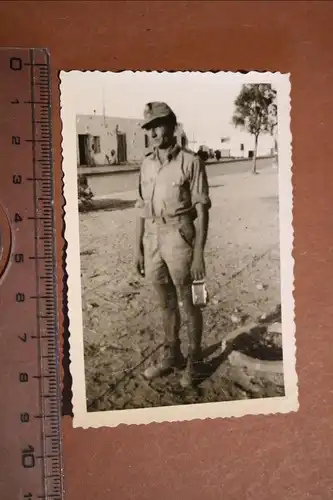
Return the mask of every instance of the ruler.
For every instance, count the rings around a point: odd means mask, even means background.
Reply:
[[[44,49],[0,49],[0,239],[0,381],[1,386],[0,437],[0,498],[5,500],[42,499],[63,500],[60,419],[60,390],[55,256],[55,226],[53,208],[53,176],[50,101],[50,86],[49,55]]]

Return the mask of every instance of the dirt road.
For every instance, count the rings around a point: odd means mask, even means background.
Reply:
[[[87,404],[90,411],[141,407],[278,396],[284,393],[281,363],[281,337],[278,333],[270,337],[264,329],[257,328],[249,335],[240,336],[235,349],[239,352],[277,361],[278,369],[258,369],[243,365],[237,356],[227,357],[221,350],[221,342],[226,335],[237,327],[255,322],[260,318],[271,322],[279,320],[280,289],[279,268],[278,205],[278,179],[276,170],[266,166],[256,177],[250,173],[217,175],[210,178],[212,204],[209,234],[206,251],[207,283],[211,301],[204,313],[204,345],[206,349],[202,381],[197,388],[187,391],[181,390],[178,373],[151,383],[146,382],[141,375],[146,366],[157,357],[163,338],[159,313],[153,292],[145,282],[132,273],[135,209],[91,212],[80,215],[82,278]],[[181,336],[186,354],[186,330],[182,327]]]
[[[99,175],[93,175],[89,176],[89,185],[96,196],[102,196],[114,193],[129,191],[133,191],[137,189],[138,177],[138,171],[132,171],[130,172],[121,172],[113,174]],[[210,164],[207,165],[207,172],[210,179],[221,175],[238,174],[251,171],[252,165],[251,161],[237,161],[235,162],[226,162]],[[272,159],[258,159],[258,169],[260,170],[271,164]]]

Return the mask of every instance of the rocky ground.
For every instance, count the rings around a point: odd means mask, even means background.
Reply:
[[[282,343],[280,323],[280,301],[278,214],[278,178],[276,169],[269,166],[255,176],[250,173],[231,174],[210,178],[212,204],[209,235],[206,251],[207,285],[211,300],[204,312],[205,333],[204,337],[205,361],[201,369],[203,378],[196,388],[184,391],[179,384],[180,373],[176,373],[157,381],[149,383],[141,376],[144,368],[158,357],[163,338],[159,313],[154,295],[145,282],[133,274],[134,220],[135,213],[130,193],[124,194],[121,206],[114,202],[108,211],[106,202],[99,210],[80,214],[81,256],[87,402],[89,411],[107,410],[280,396],[284,394],[282,366]],[[181,335],[186,354],[186,330],[182,327]]]

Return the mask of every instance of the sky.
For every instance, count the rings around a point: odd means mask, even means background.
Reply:
[[[242,87],[242,82],[224,78],[225,74],[221,73],[213,74],[208,73],[192,72],[159,73],[155,72],[133,72],[127,71],[119,73],[105,72],[89,72],[71,71],[70,75],[71,83],[75,88],[73,94],[75,114],[103,114],[103,100],[106,116],[142,119],[145,103],[153,101],[163,101],[168,103],[175,113],[179,122],[183,124],[184,129],[189,141],[196,141],[198,145],[207,143],[214,147],[219,147],[221,137],[238,134],[231,122],[234,109],[234,101]]]

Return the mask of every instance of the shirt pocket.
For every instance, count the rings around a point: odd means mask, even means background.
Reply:
[[[166,188],[165,204],[169,210],[174,211],[178,209],[184,208],[188,205],[190,206],[191,199],[190,194],[189,186],[186,180],[181,179],[176,181],[171,181],[167,189]]]

